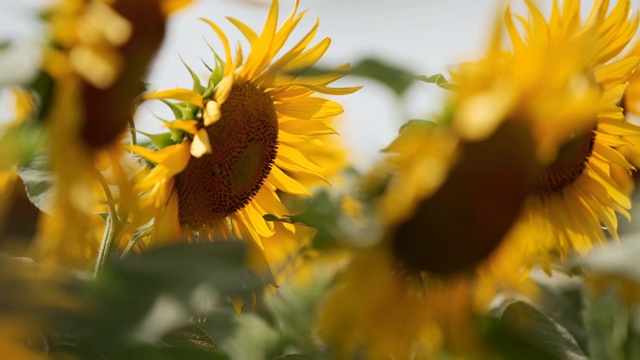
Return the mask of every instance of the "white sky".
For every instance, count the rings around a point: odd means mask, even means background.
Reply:
[[[448,67],[463,60],[475,57],[484,48],[501,0],[301,0],[300,10],[310,9],[296,32],[292,36],[291,45],[310,28],[317,17],[321,20],[316,42],[325,37],[332,37],[332,45],[320,64],[328,66],[337,66],[346,62],[354,63],[364,57],[374,56],[405,67],[417,74],[446,73]],[[238,18],[257,31],[261,29],[266,18],[269,1],[263,0],[242,1],[238,0],[196,0],[195,5],[173,17],[169,24],[168,35],[147,80],[161,89],[190,86],[190,78],[180,61],[179,55],[199,73],[206,76],[200,59],[212,64],[212,56],[206,42],[210,42],[220,52],[218,39],[210,28],[196,18],[205,17],[222,26],[233,45],[244,38],[224,17],[231,16]],[[443,91],[431,85],[416,83],[401,102],[388,90],[379,84],[356,77],[340,81],[343,86],[364,85],[363,89],[355,94],[335,98],[346,107],[339,131],[355,153],[355,160],[364,166],[371,164],[379,153],[396,135],[398,127],[405,121],[412,118],[427,118],[430,112],[436,110]],[[32,45],[40,32],[38,24],[32,17],[32,9],[50,0],[0,0],[0,39],[19,38],[20,55],[14,57],[0,56],[0,84],[10,82],[25,76],[38,58]],[[139,112],[137,119],[141,128],[153,132],[159,129],[159,122],[154,120],[151,112],[170,117],[163,104],[150,102]],[[286,17],[294,0],[280,0],[281,18]],[[0,109],[6,109],[6,98],[0,95]],[[585,0],[584,10],[588,11],[593,1]],[[539,0],[540,4],[550,4],[551,0]],[[633,0],[634,5],[637,9],[640,0]],[[0,121],[6,117],[0,111]]]
[[[448,1],[430,0],[406,0],[395,2],[384,0],[301,0],[300,9],[310,9],[299,27],[299,32],[292,35],[292,44],[311,27],[316,18],[320,17],[320,27],[315,39],[330,37],[333,43],[321,63],[327,66],[336,66],[370,56],[375,56],[406,67],[417,74],[432,74],[445,71],[448,65],[456,63],[464,56],[484,47],[485,32],[492,22],[494,11],[494,0],[452,0]],[[442,95],[443,91],[427,84],[415,84],[401,104],[390,91],[380,84],[360,78],[348,78],[339,83],[344,86],[364,85],[363,89],[354,94],[334,98],[345,106],[339,131],[355,153],[355,161],[368,165],[395,136],[400,125],[409,118],[425,118],[437,102],[436,97]],[[223,27],[232,43],[244,38],[223,16],[231,16],[242,20],[256,30],[261,29],[266,18],[269,3],[264,1],[252,3],[220,0],[205,0],[175,17],[170,25],[170,35],[150,75],[150,80],[161,88],[190,85],[188,74],[181,66],[178,54],[191,66],[201,69],[200,58],[210,62],[212,57],[204,39],[218,45],[216,35],[203,23],[193,19],[199,17],[207,17]],[[280,0],[281,18],[287,16],[294,0]],[[160,107],[149,105],[155,113]],[[140,114],[139,119],[149,119],[145,114]]]

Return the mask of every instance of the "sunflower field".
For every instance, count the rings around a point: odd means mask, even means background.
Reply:
[[[0,0],[0,57],[0,359],[179,359],[302,360],[335,359],[487,359],[522,360],[640,359],[640,218],[637,186],[640,182],[640,3],[630,0],[529,0],[428,2],[413,9],[420,2],[341,2],[325,27],[317,9],[334,0]],[[456,49],[456,57],[440,65],[442,46],[457,47],[456,39],[483,39],[474,49]],[[410,66],[392,50],[414,41],[407,52],[426,53],[422,69]],[[458,34],[463,13],[476,14],[484,31]],[[352,56],[342,37],[383,50]],[[422,33],[423,24],[451,22],[452,33]],[[30,38],[11,30],[29,28]]]

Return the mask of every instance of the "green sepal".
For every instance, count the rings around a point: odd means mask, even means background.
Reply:
[[[180,59],[182,63],[186,68],[190,74],[192,78],[193,82],[193,90],[197,92],[202,94],[205,90],[204,86],[202,84],[199,78],[191,68],[184,61],[181,56]]]
[[[138,130],[135,131],[139,133],[148,137],[158,149],[161,149],[171,145],[177,144],[177,142],[174,138],[171,132],[156,134],[152,134],[148,133]]]
[[[178,120],[192,120],[197,118],[198,113],[201,109],[196,106],[184,102],[178,103],[173,103],[166,100],[160,100],[165,104],[171,109],[177,121]]]

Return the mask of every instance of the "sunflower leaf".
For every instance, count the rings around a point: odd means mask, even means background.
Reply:
[[[521,301],[515,301],[506,306],[498,322],[489,332],[488,340],[497,352],[501,353],[506,358],[533,359],[582,360],[586,360],[587,358],[570,332],[546,314],[527,302]]]
[[[379,82],[386,86],[399,96],[403,95],[407,89],[411,86],[418,77],[405,69],[397,65],[388,63],[382,60],[374,58],[365,58],[351,66],[350,70],[342,71],[337,71],[333,69],[318,67],[312,67],[292,72],[293,76],[316,76],[340,73],[368,78]]]
[[[49,169],[49,162],[48,157],[44,155],[34,157],[27,162],[19,164],[16,168],[16,172],[23,182],[25,186],[25,190],[28,198],[39,210],[46,213],[50,211],[50,207],[56,193],[55,184],[56,183],[54,175]]]
[[[399,132],[400,134],[404,131],[413,129],[418,128],[431,129],[438,125],[436,122],[427,120],[415,119],[413,119],[408,121],[400,127]]]
[[[28,87],[36,93],[38,100],[38,104],[36,116],[37,119],[41,120],[45,119],[47,115],[51,105],[54,94],[55,84],[54,79],[47,73],[43,71],[38,73]]]
[[[0,41],[0,52],[5,51],[11,48],[12,44],[12,42],[8,40],[2,40],[4,41]]]
[[[352,74],[376,80],[387,86],[398,95],[402,95],[413,83],[416,78],[415,75],[402,68],[395,65],[389,64],[378,59],[369,58],[362,60],[352,67],[352,68],[349,72]]]
[[[428,83],[434,84],[442,88],[447,90],[454,91],[455,89],[455,85],[449,82],[442,74],[438,73],[430,76],[418,76],[414,79]]]
[[[208,334],[207,334],[197,326],[191,323],[184,324],[184,326],[174,330],[161,337],[161,342],[173,348],[181,348],[188,349],[190,348],[214,353],[218,352],[217,346]]]

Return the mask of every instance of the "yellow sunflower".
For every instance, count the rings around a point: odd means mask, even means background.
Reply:
[[[144,194],[140,201],[146,214],[138,223],[154,219],[151,239],[153,243],[177,239],[183,235],[192,241],[211,240],[216,238],[248,240],[252,265],[261,271],[269,272],[261,239],[271,237],[277,228],[296,229],[290,223],[278,227],[263,218],[268,214],[286,218],[290,213],[280,200],[278,191],[295,195],[310,196],[309,188],[293,178],[301,175],[322,179],[323,168],[315,162],[322,153],[310,143],[318,144],[322,137],[336,132],[327,125],[328,119],[344,111],[338,103],[313,95],[320,94],[338,95],[352,93],[360,87],[332,88],[327,85],[343,76],[349,65],[344,65],[332,73],[318,76],[299,76],[294,73],[306,69],[318,61],[328,48],[331,39],[327,38],[308,48],[318,29],[318,22],[289,50],[274,60],[304,15],[297,13],[298,0],[286,20],[278,27],[278,1],[273,1],[263,30],[259,35],[239,20],[228,18],[247,39],[251,47],[250,53],[245,59],[240,44],[233,58],[227,37],[215,23],[202,18],[219,36],[224,48],[224,61],[216,56],[216,65],[204,87],[196,77],[193,90],[179,88],[147,94],[145,99],[162,99],[169,104],[178,118],[165,124],[172,132],[171,138],[156,151],[138,145],[130,147],[131,151],[154,163],[155,167],[135,188]],[[182,101],[170,104],[167,99]]]
[[[639,150],[624,138],[629,135],[637,135],[640,128],[627,122],[619,105],[628,80],[638,65],[639,57],[617,57],[636,32],[639,17],[631,15],[631,3],[627,0],[620,1],[609,11],[609,1],[596,1],[585,22],[580,18],[580,1],[568,0],[561,4],[555,0],[548,22],[532,1],[526,1],[530,12],[528,17],[515,16],[507,9],[505,20],[512,47],[509,51],[501,50],[497,38],[486,60],[464,66],[453,74],[460,94],[453,104],[453,123],[464,136],[488,133],[503,121],[520,121],[530,124],[536,143],[540,166],[535,188],[511,236],[525,240],[525,246],[549,273],[550,269],[550,255],[556,253],[563,257],[569,250],[588,251],[594,243],[606,238],[603,226],[611,237],[617,238],[617,213],[629,218],[630,199],[623,186],[634,167],[619,151],[623,146],[635,154]]]

